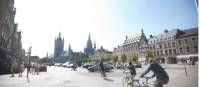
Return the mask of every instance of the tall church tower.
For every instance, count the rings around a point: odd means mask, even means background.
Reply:
[[[90,33],[89,34],[89,35],[86,48],[84,49],[84,53],[87,55],[91,54],[94,50],[93,45],[91,40]]]
[[[69,43],[68,54],[70,57],[73,53],[73,50],[71,49],[71,45]]]
[[[64,38],[65,37],[61,38],[61,32],[59,32],[59,36],[56,38],[55,38],[54,51],[54,58],[56,58],[60,56],[60,55],[64,50]]]

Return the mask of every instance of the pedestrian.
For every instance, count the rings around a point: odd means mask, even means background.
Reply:
[[[100,67],[100,71],[103,77],[105,78],[106,76],[105,70],[102,60],[99,65]]]
[[[14,77],[15,69],[16,71],[17,63],[14,61],[12,61],[11,68],[11,70],[10,70],[12,74],[11,77]]]
[[[20,77],[22,77],[22,74],[24,70],[24,64],[21,63],[20,65],[19,76]]]
[[[39,74],[39,64],[37,63],[35,67],[36,73],[38,76]]]
[[[30,69],[31,67],[29,63],[27,66],[27,79],[29,83],[29,75]]]
[[[128,69],[130,72],[131,79],[133,80],[136,75],[136,70],[134,65],[133,65],[131,61],[130,60],[128,67]]]
[[[195,65],[195,60],[196,59],[192,58],[192,65]]]
[[[155,77],[156,75],[156,79],[157,79],[154,87],[163,87],[163,85],[168,83],[169,81],[169,77],[165,70],[154,60],[152,60],[151,59],[150,64],[149,68],[139,77],[144,77],[144,75],[148,73],[150,70],[153,71],[154,74],[153,74],[151,78]]]
[[[77,65],[76,63],[73,63],[72,68],[72,70],[76,71]]]

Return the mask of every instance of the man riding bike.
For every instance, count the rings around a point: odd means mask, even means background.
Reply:
[[[155,87],[163,87],[163,85],[168,83],[169,81],[169,77],[165,70],[154,60],[152,60],[151,59],[150,64],[149,68],[139,77],[144,77],[145,73],[146,74],[151,70],[152,70],[154,74],[153,74],[151,78],[155,77],[156,75],[156,80],[157,78],[155,85]]]
[[[99,65],[100,67],[101,75],[102,73],[103,77],[107,77],[106,76],[105,70],[102,60]]]
[[[136,76],[136,72],[134,64],[133,66],[131,61],[130,60],[128,67],[127,67],[130,72],[131,76],[131,80],[132,79]]]

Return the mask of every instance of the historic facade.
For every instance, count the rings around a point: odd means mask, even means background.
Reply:
[[[191,28],[193,29],[182,30],[178,29],[172,30],[171,31],[165,30],[164,33],[162,33],[158,35],[154,36],[150,35],[150,38],[148,42],[149,46],[149,48],[152,52],[153,53],[153,57],[160,61],[160,62],[167,63],[178,63],[176,62],[180,59],[178,58],[184,58],[189,59],[187,58],[194,56],[192,57],[197,57],[198,55],[198,28]]]
[[[148,42],[149,46],[149,50],[150,49],[152,53],[154,58],[155,58],[161,62],[172,63],[176,63],[176,55],[178,54],[176,41],[176,37],[178,32],[177,30],[173,30],[169,31],[168,30],[164,30],[164,33],[162,33],[158,35],[152,36],[154,35],[150,35],[150,38]]]
[[[142,32],[131,37],[126,36],[126,38],[123,44],[118,46],[119,47],[115,48],[114,47],[113,54],[119,56],[117,57],[121,58],[121,55],[124,53],[127,57],[128,60],[131,60],[133,56],[133,54],[138,54],[139,58],[139,61],[144,61],[145,57],[145,53],[147,52],[148,48],[148,41],[143,31],[143,29],[140,31]]]
[[[177,57],[179,61],[180,58],[184,58],[188,59],[194,57],[192,58],[197,58],[198,56],[198,29],[197,27],[195,28],[188,29],[186,30],[178,30],[179,33],[178,34],[176,38],[177,39],[176,41],[177,47],[178,55]]]
[[[61,34],[60,32],[58,37],[56,37],[54,47],[54,62],[61,63],[63,63],[67,61],[70,62],[77,62],[77,64],[81,64],[83,56],[83,53],[81,52],[74,52],[72,49],[70,43],[68,49],[66,50],[64,50],[64,38],[65,37],[61,38]]]
[[[22,48],[21,37],[21,32],[17,31],[17,28],[18,24],[16,24],[14,18],[15,20],[16,8],[14,6],[14,0],[1,0],[0,3],[0,67],[1,71],[0,74],[9,73],[11,68],[10,66],[13,62],[17,62],[19,64],[23,62],[24,54],[25,56],[25,50],[24,52]]]
[[[102,59],[100,58],[107,57],[111,57],[112,56],[112,52],[111,52],[107,50],[102,47],[101,48],[96,50],[91,54],[88,56],[90,57],[92,61],[100,61]]]

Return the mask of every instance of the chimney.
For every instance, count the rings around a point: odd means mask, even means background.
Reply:
[[[128,36],[126,34],[126,39],[128,39]]]
[[[168,33],[168,30],[166,29],[163,31],[166,33]]]
[[[153,38],[153,35],[150,35],[150,38]]]

